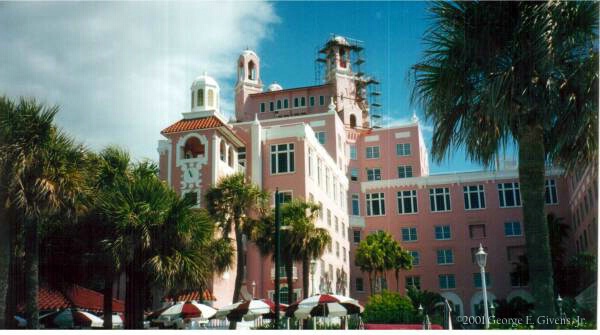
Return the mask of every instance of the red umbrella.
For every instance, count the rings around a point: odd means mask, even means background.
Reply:
[[[275,303],[269,299],[255,299],[250,301],[243,301],[230,305],[224,307],[220,309],[215,316],[215,318],[221,318],[226,317],[231,321],[252,320],[262,316],[266,318],[273,318],[275,315]],[[285,311],[288,305],[280,304],[280,311]]]

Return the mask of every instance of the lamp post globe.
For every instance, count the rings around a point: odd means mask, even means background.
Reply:
[[[485,268],[487,261],[487,254],[480,243],[478,252],[475,255],[477,263],[480,268],[480,272],[482,287],[483,304],[484,312],[484,321],[485,329],[489,329],[489,316],[488,309],[487,292],[486,283]]]

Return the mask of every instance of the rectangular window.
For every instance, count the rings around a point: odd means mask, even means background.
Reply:
[[[366,198],[367,216],[376,216],[385,215],[385,208],[384,193],[366,193]]]
[[[347,257],[346,254],[346,248],[344,247],[342,247],[342,258],[343,262],[346,262]]]
[[[351,198],[352,206],[352,215],[357,216],[361,215],[360,214],[360,208],[359,195],[357,194],[352,194]]]
[[[410,252],[412,259],[412,265],[414,266],[418,266],[420,263],[420,255],[418,251],[410,251]]]
[[[524,287],[528,285],[528,273],[524,271],[515,271],[510,273],[510,279],[512,288],[513,287]]]
[[[322,163],[320,158],[317,158],[317,182],[319,186],[321,186],[322,176]]]
[[[442,225],[440,226],[435,226],[435,239],[438,240],[447,240],[451,239],[451,233],[450,226],[448,225]]]
[[[464,196],[464,200],[465,210],[480,209],[485,208],[485,204],[484,185],[472,185],[470,186],[464,186],[463,188]]]
[[[363,278],[356,278],[355,281],[355,290],[358,292],[362,292],[364,291],[364,287]]]
[[[312,95],[309,99],[309,104],[311,107],[315,105],[315,97],[313,96]]]
[[[429,190],[430,192],[430,200],[431,212],[451,211],[450,200],[450,195],[449,188],[433,188]]]
[[[471,239],[481,239],[486,237],[486,229],[485,224],[476,224],[472,225],[469,225],[469,235]]]
[[[334,216],[335,230],[337,232],[339,232],[339,221],[337,216]]]
[[[406,227],[408,228],[403,228],[401,229],[402,235],[402,240],[407,242],[410,241],[417,241],[418,238],[417,233],[417,228],[413,227]]]
[[[357,244],[360,243],[361,239],[361,231],[359,230],[353,230],[353,242]]]
[[[324,145],[326,141],[326,133],[322,131],[320,132],[315,132],[315,135],[318,140],[320,144]]]
[[[398,178],[409,178],[413,177],[412,168],[412,166],[398,166]]]
[[[281,100],[277,100],[276,109],[279,110],[282,108],[282,102]]]
[[[238,164],[245,167],[246,165],[246,148],[242,148],[238,149]]]
[[[285,144],[271,145],[271,173],[273,174],[293,172],[295,171],[294,166],[294,143]]]
[[[299,100],[296,96],[293,101],[294,101],[293,106],[294,107],[299,107]]]
[[[280,191],[279,194],[280,203],[282,204],[291,202],[292,200],[292,192],[290,191]]]
[[[379,168],[369,168],[371,169],[367,169],[367,179],[368,181],[381,180],[381,169]]]
[[[518,182],[511,183],[503,183],[497,184],[499,199],[500,207],[502,208],[513,207],[517,207],[521,206],[521,202],[520,191]]]
[[[399,214],[410,214],[417,213],[418,210],[417,205],[417,190],[409,190],[397,192],[398,202],[398,210]]]
[[[319,95],[319,105],[322,106],[324,105],[325,98],[323,98],[325,97],[321,95],[320,97]]]
[[[275,110],[274,109],[275,105],[273,101],[269,102],[269,109],[271,112]]]
[[[283,105],[284,109],[288,109],[289,107],[289,103],[287,98],[283,100]]]
[[[300,105],[303,107],[307,106],[306,105],[306,99],[305,97],[301,97]]]
[[[482,280],[481,273],[473,273],[473,277],[474,285],[475,288],[482,288]],[[490,275],[487,271],[485,274],[486,287],[488,288],[492,286]]]
[[[328,226],[331,226],[332,224],[332,213],[330,209],[327,209],[327,222]]]
[[[454,264],[453,252],[451,249],[438,249],[437,252],[437,264],[440,265]]]
[[[340,258],[338,257],[340,257],[340,246],[339,242],[336,241],[336,257]]]
[[[356,168],[352,168],[351,171],[351,175],[350,177],[351,181],[358,181],[359,175],[359,170]]]
[[[439,283],[440,289],[452,289],[456,288],[455,275],[453,274],[441,274],[443,275],[439,275]]]
[[[556,183],[554,179],[549,179],[545,181],[545,204],[556,204],[558,203],[556,187]]]
[[[397,143],[396,146],[397,155],[400,156],[410,156],[411,154],[411,147],[410,143]]]
[[[505,222],[504,225],[505,236],[509,237],[514,236],[521,236],[522,234],[520,222],[514,221],[512,222]]]
[[[375,159],[380,157],[380,150],[379,146],[372,146],[366,148],[366,158],[369,159]]]
[[[266,108],[266,106],[264,102],[262,103],[260,103],[260,112],[263,113],[265,112]]]
[[[356,145],[352,144],[350,146],[350,159],[353,160],[357,160],[357,152]]]
[[[420,276],[407,276],[406,279],[405,283],[406,283],[405,287],[407,290],[411,287],[416,288],[414,289],[420,290],[421,286],[420,285]]]

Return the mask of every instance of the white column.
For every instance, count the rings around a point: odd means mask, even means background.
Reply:
[[[215,134],[213,134],[212,139],[211,147],[212,147],[211,171],[211,185],[216,185],[217,181],[217,171],[218,171],[217,167],[220,162],[219,163],[220,157],[220,151],[219,153],[221,139]]]
[[[251,127],[251,135],[252,155],[251,159],[252,167],[252,181],[262,189],[262,126],[255,115],[255,119]],[[247,156],[247,165],[250,161]]]

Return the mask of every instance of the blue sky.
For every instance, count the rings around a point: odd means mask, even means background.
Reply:
[[[366,62],[364,70],[380,79],[381,84],[384,121],[396,122],[407,121],[412,114],[407,77],[410,66],[419,60],[422,50],[421,38],[428,24],[425,2],[214,2],[30,2],[8,2],[0,4],[0,40],[3,44],[0,60],[0,93],[16,99],[21,96],[32,96],[45,104],[61,106],[56,120],[60,127],[93,150],[99,150],[108,145],[116,144],[130,151],[135,159],[157,159],[157,141],[161,139],[160,130],[181,118],[181,113],[189,110],[189,88],[195,77],[206,71],[218,81],[221,87],[221,105],[225,115],[233,115],[233,92],[236,59],[246,46],[256,50],[261,57],[263,81],[267,84],[277,80],[285,88],[315,84],[314,63],[317,49],[334,33],[364,41]],[[481,168],[465,161],[463,152],[458,150],[451,159],[439,164],[430,164],[432,173],[474,170]],[[424,124],[424,137],[430,147],[431,126]]]
[[[257,48],[261,59],[261,77],[266,84],[276,81],[285,88],[315,84],[314,65],[315,49],[323,44],[331,33],[338,34],[364,41],[366,62],[363,69],[380,79],[381,84],[384,121],[407,121],[415,110],[423,123],[424,119],[419,109],[409,106],[410,85],[407,79],[410,67],[417,62],[422,54],[422,36],[428,25],[427,2],[314,2],[310,3],[296,2],[275,3],[275,11],[282,21],[274,27],[272,37],[262,42]],[[463,152],[459,150],[452,158],[441,163],[430,165],[431,173],[476,170],[482,167],[465,161]],[[431,127],[426,125],[424,135],[430,148]]]

